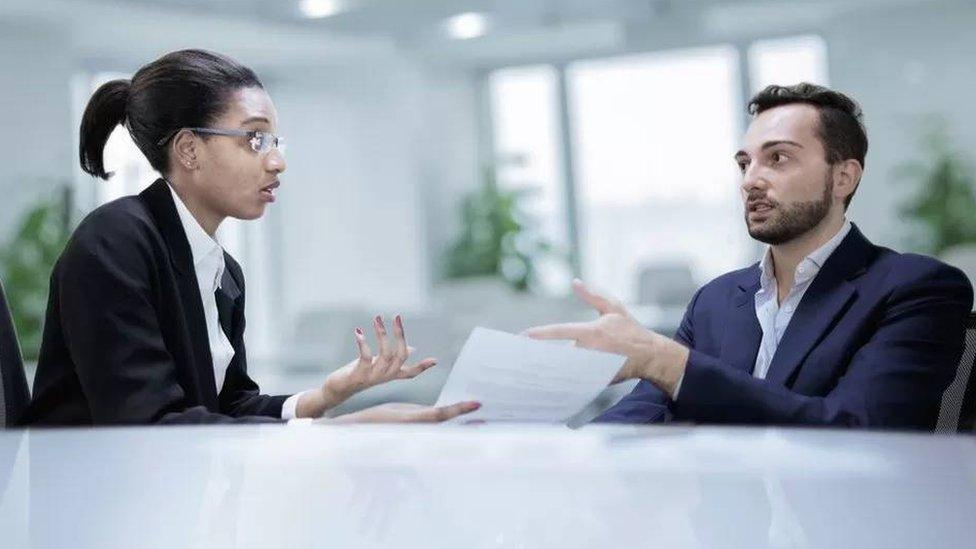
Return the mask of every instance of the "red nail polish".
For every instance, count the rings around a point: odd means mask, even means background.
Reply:
[[[379,315],[377,315],[374,319],[374,321],[378,324],[382,325],[382,317]]]
[[[355,330],[355,333],[359,336],[364,336],[364,333],[362,329],[357,327]]]
[[[396,315],[395,320],[397,324],[402,326],[402,319],[400,315]]]

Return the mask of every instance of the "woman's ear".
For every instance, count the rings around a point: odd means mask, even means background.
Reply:
[[[190,170],[196,170],[199,166],[197,156],[198,137],[192,132],[187,130],[180,130],[173,139],[174,161],[180,165],[183,169]]]

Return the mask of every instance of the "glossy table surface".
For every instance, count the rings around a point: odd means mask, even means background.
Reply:
[[[684,427],[628,428],[587,427],[579,430],[533,426],[323,426],[311,425],[10,431],[0,433],[0,547],[474,547],[478,548],[669,547],[976,547],[976,438],[813,430]]]

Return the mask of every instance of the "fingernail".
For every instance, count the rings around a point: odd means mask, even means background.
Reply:
[[[355,330],[355,332],[357,335],[361,337],[364,336],[364,333],[362,329],[357,327]]]
[[[467,407],[469,409],[472,411],[479,409],[481,407],[481,403],[479,402],[470,402]]]
[[[402,319],[400,315],[398,315],[395,317],[395,321],[398,326],[402,327]]]
[[[375,322],[380,325],[384,324],[383,323],[382,317],[379,315],[378,315],[374,318],[374,322]]]

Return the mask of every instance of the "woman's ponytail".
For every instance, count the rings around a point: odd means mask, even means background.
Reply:
[[[107,180],[112,176],[112,172],[106,172],[103,160],[103,152],[107,141],[114,129],[125,121],[127,104],[131,85],[129,80],[120,79],[107,82],[97,89],[89,101],[83,115],[80,127],[79,156],[82,170],[91,175]]]

